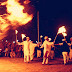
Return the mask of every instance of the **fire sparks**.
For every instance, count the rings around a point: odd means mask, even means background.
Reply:
[[[19,0],[7,0],[6,2],[2,2],[1,5],[2,7],[2,5],[6,5],[7,13],[7,14],[0,15],[0,40],[7,36],[7,32],[10,28],[10,26],[14,28],[13,29],[17,28],[19,26],[24,25],[31,21],[33,17],[33,14],[30,15],[26,12],[27,13],[23,13],[23,11],[25,7],[19,3]],[[25,0],[25,1],[23,2],[27,4],[31,2],[29,0]]]

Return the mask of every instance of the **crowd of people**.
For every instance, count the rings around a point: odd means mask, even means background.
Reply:
[[[22,46],[15,43],[11,43],[7,41],[6,43],[6,41],[4,42],[0,41],[0,57],[4,57],[2,56],[14,58],[15,57],[23,57],[23,47]]]
[[[54,52],[56,43],[55,45],[54,42],[50,42],[48,36],[45,36],[44,38],[44,42],[42,43],[43,42],[36,43],[32,43],[34,42],[29,40],[31,39],[28,37],[26,37],[26,40],[22,42],[20,42],[16,41],[16,43],[4,42],[5,43],[0,42],[1,43],[3,44],[1,46],[3,47],[0,47],[0,56],[5,56],[13,58],[18,57],[24,57],[24,62],[30,63],[28,62],[33,61],[34,56],[36,55],[37,58],[37,50],[40,50],[41,52],[41,56],[43,57],[43,61],[42,64],[49,64],[49,59],[51,59],[49,58],[54,59],[54,55],[55,53]],[[66,39],[62,39],[62,43],[56,44],[59,45],[61,46],[61,51],[63,56],[64,64],[65,66],[69,60],[70,59],[72,58],[72,37],[71,39],[70,37],[71,43],[67,43]]]

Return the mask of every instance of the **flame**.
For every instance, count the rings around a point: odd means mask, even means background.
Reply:
[[[65,26],[61,26],[63,27],[60,27],[57,34],[66,32]]]
[[[27,4],[31,2],[32,1],[26,0],[24,2],[24,4]]]
[[[32,14],[30,15],[27,13],[23,13],[24,8],[25,7],[21,5],[17,2],[19,1],[13,0],[8,0],[7,3],[7,12],[11,15],[8,15],[7,20],[8,18],[11,22],[15,22],[15,21],[19,22],[19,25],[23,24],[21,25],[23,25],[27,23],[32,20],[33,16]]]
[[[62,33],[64,37],[68,35],[66,33]]]
[[[25,36],[26,38],[25,34],[21,34],[22,38],[22,41]]]
[[[41,34],[40,38],[44,37],[42,36]]]
[[[11,26],[13,29],[18,27],[19,26],[24,25],[31,21],[33,17],[33,14],[29,15],[26,11],[26,13],[23,13],[23,11],[25,7],[22,5],[20,5],[19,0],[8,0],[5,2],[1,2],[1,3],[0,7],[2,5],[6,5],[7,10],[7,14],[0,15],[0,40],[7,36],[7,33]],[[25,1],[23,2],[27,4],[31,2],[29,0],[25,0]]]
[[[7,21],[5,21],[1,16],[0,18],[0,40],[7,36],[7,32],[10,28],[8,23],[7,25]]]
[[[50,41],[53,39],[49,38],[48,37],[49,41]]]
[[[16,35],[18,32],[16,29],[15,31]]]

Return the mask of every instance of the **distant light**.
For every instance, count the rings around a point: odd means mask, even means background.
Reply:
[[[3,40],[2,41],[3,43]]]
[[[36,43],[38,43],[37,40]]]
[[[17,42],[19,41],[18,39]]]
[[[6,41],[7,43],[7,40]]]
[[[12,42],[15,43],[15,41]]]

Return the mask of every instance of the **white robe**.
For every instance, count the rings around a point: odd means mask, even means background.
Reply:
[[[32,43],[31,42],[29,47],[30,49],[30,54],[31,56],[34,52],[34,50],[37,45],[38,44]]]
[[[41,48],[45,47],[44,48],[44,52],[43,50],[44,54],[44,56],[47,50],[50,54],[51,48],[51,47],[53,44],[53,42],[48,42],[50,41],[45,40],[42,45]]]
[[[18,44],[23,45],[24,54],[25,56],[29,55],[29,48],[30,42],[28,41],[24,41]]]

